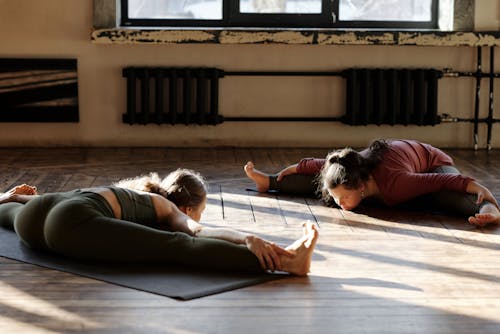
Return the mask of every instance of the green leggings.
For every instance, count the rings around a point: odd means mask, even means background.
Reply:
[[[105,199],[99,194],[77,190],[71,192],[47,194],[34,198],[25,204],[15,203],[5,203],[0,205],[0,225],[7,228],[13,228],[24,244],[34,249],[49,251],[72,258],[89,261],[132,263],[170,263],[212,269],[234,271],[263,272],[256,256],[244,246],[221,240],[206,238],[196,238],[180,232],[169,232],[114,218],[111,208]]]
[[[484,202],[480,205],[476,204],[476,195],[446,190],[442,190],[437,192],[424,195],[397,206],[406,209],[415,209],[429,211],[443,211],[450,214],[466,217],[471,216],[479,212],[481,206],[488,202]],[[293,195],[312,196],[318,196],[317,187],[318,189],[317,175],[312,175],[294,174],[286,176],[279,182],[276,180],[278,174],[269,176],[270,184],[269,190],[272,190]],[[459,174],[459,171],[453,166],[441,166],[432,171],[434,173],[446,173]]]

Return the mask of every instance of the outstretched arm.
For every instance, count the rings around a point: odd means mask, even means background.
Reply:
[[[314,175],[319,174],[325,163],[325,159],[313,158],[303,158],[296,164],[291,165],[287,167],[280,171],[277,177],[277,181],[281,181],[283,177],[288,175],[295,174]]]
[[[469,177],[464,176],[460,174],[442,173],[423,173],[401,172],[392,173],[391,178],[387,179],[384,183],[378,186],[382,193],[384,202],[389,205],[395,205],[412,199],[418,196],[434,192],[445,189],[460,192],[466,192],[467,184],[474,180]]]
[[[182,232],[195,237],[211,238],[223,240],[237,244],[245,245],[258,259],[263,269],[276,270],[281,270],[280,255],[292,256],[291,252],[284,249],[273,243],[251,234],[228,228],[218,228],[205,226],[193,220],[183,213],[171,202],[159,195],[151,194],[157,213],[158,219],[167,226],[169,231],[178,232]]]
[[[277,180],[278,182],[282,180],[283,178],[284,177],[288,175],[295,174],[297,173],[297,165],[299,164],[295,164],[287,167],[280,171],[277,177]]]
[[[496,206],[497,209],[500,209],[498,202],[489,189],[475,181],[471,181],[467,184],[466,191],[469,193],[478,195],[477,196],[477,204],[479,204],[486,200]]]
[[[196,227],[195,236],[199,237],[214,238],[224,240],[238,244],[243,244],[257,257],[263,269],[268,269],[272,271],[281,269],[282,267],[280,259],[280,255],[290,256],[293,254],[273,243],[251,234],[227,228],[217,228],[204,226],[198,223],[194,222],[196,224],[201,225]]]
[[[316,175],[320,173],[326,161],[325,159],[319,158],[302,158],[296,166],[296,173],[300,174],[311,175]]]

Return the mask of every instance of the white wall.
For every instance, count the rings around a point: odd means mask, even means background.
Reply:
[[[122,123],[121,118],[125,110],[125,80],[121,75],[121,68],[132,65],[207,66],[230,70],[340,70],[351,67],[402,67],[451,68],[461,71],[475,70],[476,49],[464,47],[371,46],[259,45],[180,44],[158,45],[104,45],[92,44],[89,37],[92,30],[92,1],[44,0],[0,0],[0,57],[78,58],[80,122],[75,124],[17,123],[0,123],[0,146],[205,146],[209,145],[230,146],[362,146],[375,137],[397,137],[416,138],[443,147],[472,147],[472,125],[467,123],[443,124],[434,127],[400,126],[382,126],[352,127],[339,123],[226,123],[216,126],[174,126],[164,125],[130,126]],[[344,81],[339,78],[270,78],[229,77],[222,79],[220,109],[224,116],[274,115],[279,116],[341,116],[344,109]],[[439,113],[468,118],[473,116],[474,79],[440,79]],[[484,81],[481,118],[487,114],[487,82]],[[485,147],[486,127],[480,126],[480,146]],[[500,113],[500,88],[497,83],[496,118]],[[493,134],[493,147],[500,147],[500,135]],[[498,122],[494,129],[498,132]]]

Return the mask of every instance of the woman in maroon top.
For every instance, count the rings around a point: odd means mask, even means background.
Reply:
[[[461,175],[453,165],[453,159],[440,150],[430,145],[411,140],[394,140],[390,141],[376,140],[365,150],[358,152],[350,148],[333,151],[324,159],[306,158],[274,175],[268,175],[256,170],[250,161],[244,168],[249,177],[254,180],[259,191],[274,190],[296,194],[312,194],[319,191],[327,202],[332,200],[344,210],[351,210],[357,207],[364,198],[376,198],[390,207],[413,200],[420,203],[431,204],[446,211],[468,217],[470,223],[482,226],[489,223],[500,223],[500,213],[497,201],[488,189],[469,177]]]

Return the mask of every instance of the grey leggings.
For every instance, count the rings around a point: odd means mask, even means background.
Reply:
[[[404,204],[403,207],[407,207],[433,211],[442,211],[449,214],[465,217],[473,216],[474,214],[479,212],[480,208],[488,202],[485,201],[480,204],[476,204],[477,196],[473,194],[469,194],[465,193],[448,190],[442,190],[440,191],[420,196]],[[434,173],[441,173],[458,174],[460,173],[456,167],[452,166],[441,166],[431,171]]]
[[[315,197],[316,195],[318,186],[317,181],[317,175],[293,174],[288,175],[283,178],[279,183],[277,180],[277,176],[280,174],[273,174],[269,176],[270,185],[269,183],[269,190],[271,190],[293,195],[298,195],[310,197]]]
[[[450,214],[466,217],[471,216],[478,212],[480,208],[485,202],[480,205],[476,204],[476,195],[446,190],[436,192],[420,196],[398,207],[409,209],[416,209],[428,211],[443,211]],[[270,189],[288,194],[306,196],[318,196],[317,187],[318,189],[317,175],[312,175],[294,174],[286,176],[278,183],[277,178],[278,174],[270,175]],[[432,171],[432,173],[446,173],[459,174],[457,168],[453,166],[440,166]]]
[[[71,192],[48,194],[37,197],[25,204],[15,203],[0,204],[0,225],[7,228],[13,228],[21,240],[31,248],[48,251],[80,260],[131,263],[171,263],[222,270],[256,272],[262,272],[258,259],[246,247],[221,240],[206,238],[196,238],[180,232],[169,232],[114,218],[112,210],[104,198],[98,194],[90,192],[75,191]]]

